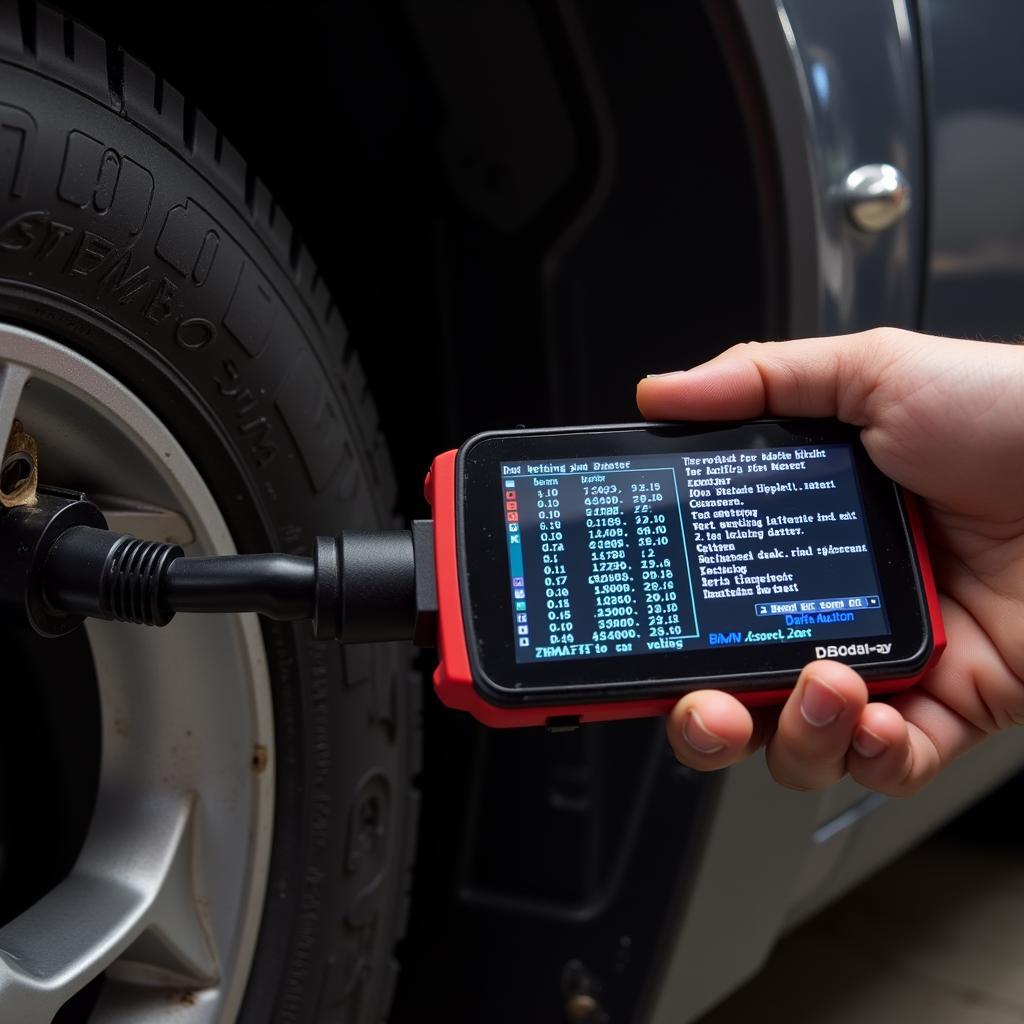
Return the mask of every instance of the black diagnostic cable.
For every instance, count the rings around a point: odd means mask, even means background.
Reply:
[[[316,637],[348,644],[402,639],[439,649],[433,687],[443,703],[494,727],[556,726],[664,713],[695,687],[722,689],[752,707],[782,702],[809,661],[835,657],[855,666],[873,695],[899,692],[919,681],[940,656],[945,642],[938,596],[915,498],[874,467],[855,427],[829,420],[762,420],[736,424],[617,424],[483,433],[434,458],[423,488],[434,519],[413,523],[410,530],[318,537],[308,557],[266,554],[190,559],[179,546],[115,534],[85,494],[41,488],[33,503],[0,511],[0,622],[16,611],[44,636],[60,636],[89,616],[162,626],[178,612],[252,611],[283,620],[310,619]],[[762,542],[734,552],[730,539]],[[755,471],[765,483],[743,483]]]
[[[432,521],[415,521],[409,531],[344,532],[335,537],[317,537],[311,557],[277,554],[251,554],[189,558],[178,544],[143,540],[108,530],[101,512],[83,493],[40,487],[35,504],[6,509],[0,516],[0,550],[6,553],[0,564],[0,606],[19,609],[35,632],[51,637],[70,632],[87,617],[159,626],[168,624],[177,612],[255,612],[275,620],[312,620],[315,637],[349,643],[410,640],[423,647],[434,645],[437,615]]]

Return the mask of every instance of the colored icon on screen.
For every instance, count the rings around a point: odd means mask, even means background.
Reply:
[[[524,647],[529,647],[529,638],[525,636],[519,638],[519,646]]]
[[[526,611],[526,601],[515,601],[515,611]]]
[[[524,625],[517,626],[517,631],[520,636],[524,636],[528,635],[528,626]]]
[[[514,591],[514,597],[517,599],[524,599],[526,595],[525,594],[525,588],[516,588]]]
[[[526,613],[518,613],[516,616],[517,623],[526,623],[528,618]]]
[[[515,587],[524,587],[524,577],[512,577],[512,585]]]

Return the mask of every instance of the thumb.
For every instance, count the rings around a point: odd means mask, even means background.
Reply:
[[[920,337],[894,328],[838,337],[736,345],[715,358],[692,369],[648,377],[638,382],[637,397],[639,408],[647,419],[733,420],[754,418],[763,415],[810,417],[836,416],[853,425],[866,425],[868,398],[879,385],[882,369],[903,351],[918,348]]]

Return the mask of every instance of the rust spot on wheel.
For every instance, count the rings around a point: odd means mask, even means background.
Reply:
[[[21,421],[15,420],[5,450],[0,470],[0,506],[10,508],[35,504],[38,481],[37,446],[35,439],[24,431]]]

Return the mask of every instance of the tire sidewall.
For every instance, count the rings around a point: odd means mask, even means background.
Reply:
[[[26,54],[20,60],[0,59],[0,123],[10,144],[0,149],[0,316],[60,341],[98,363],[141,398],[175,435],[207,481],[241,550],[308,552],[316,533],[380,527],[390,520],[388,477],[374,423],[368,423],[361,375],[345,349],[342,324],[307,260],[290,267],[273,230],[246,202],[245,177],[234,190],[223,187],[224,167],[205,173],[203,165],[218,157],[184,145],[183,129],[165,109],[154,111],[146,126],[116,107],[116,97],[91,94]],[[241,1021],[376,1021],[385,1015],[394,981],[393,946],[403,922],[415,796],[409,780],[416,766],[415,689],[408,681],[406,649],[394,645],[343,649],[311,640],[309,629],[270,624],[263,630],[272,684],[276,739],[274,840],[263,921]],[[168,122],[165,139],[153,130],[161,117]]]

